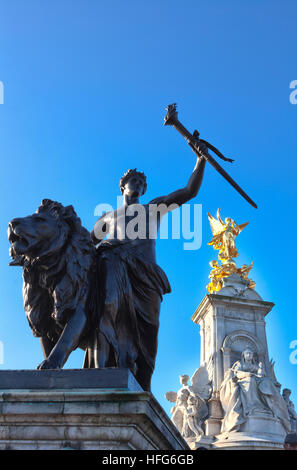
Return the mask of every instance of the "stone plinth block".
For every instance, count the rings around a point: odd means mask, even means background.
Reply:
[[[51,450],[68,449],[91,450],[169,450],[189,449],[187,445],[165,412],[150,392],[144,392],[128,369],[115,369],[62,370],[48,370],[0,371],[0,449],[25,450]]]
[[[283,427],[277,418],[271,416],[263,415],[261,416],[252,416],[248,417],[245,423],[241,427],[240,432],[232,432],[217,436],[217,440],[213,444],[214,448],[230,450],[283,450],[283,443],[286,435]]]

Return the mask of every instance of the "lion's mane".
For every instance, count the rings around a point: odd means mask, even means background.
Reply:
[[[58,339],[65,325],[78,305],[82,304],[88,318],[91,314],[88,307],[92,280],[92,274],[94,269],[95,249],[91,241],[90,233],[81,225],[81,221],[71,205],[66,207],[59,203],[45,198],[36,212],[46,218],[48,222],[54,225],[56,235],[50,240],[40,238],[38,245],[41,249],[24,264],[23,271],[24,284],[23,289],[24,306],[29,323],[35,336],[47,336],[54,341]]]

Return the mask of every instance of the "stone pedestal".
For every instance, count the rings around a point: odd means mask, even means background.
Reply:
[[[143,391],[128,369],[86,369],[80,370],[0,371],[0,449],[25,450],[51,450],[68,449],[91,450],[178,450],[189,449],[186,443],[152,394]]]
[[[275,304],[263,301],[255,291],[247,287],[248,283],[242,279],[235,273],[224,280],[224,287],[216,294],[206,295],[191,319],[200,326],[201,344],[201,365],[205,364],[212,379],[214,394],[218,393],[225,373],[240,356],[244,348],[248,347],[257,353],[259,361],[264,363],[266,370],[270,375],[270,367],[265,326],[265,317]]]

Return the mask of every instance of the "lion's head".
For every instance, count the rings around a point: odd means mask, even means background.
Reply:
[[[36,336],[48,336],[54,339],[61,333],[63,327],[79,303],[85,307],[89,291],[90,274],[95,255],[89,232],[82,225],[72,206],[66,206],[45,198],[35,213],[27,217],[14,219],[9,223],[8,237],[11,244],[10,253],[13,260],[11,265],[22,265],[24,281],[23,292],[24,306],[29,323]]]

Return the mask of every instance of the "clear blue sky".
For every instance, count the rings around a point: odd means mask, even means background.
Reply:
[[[231,166],[223,165],[258,204],[260,209],[254,210],[208,165],[200,193],[195,201],[203,205],[203,242],[200,250],[183,251],[183,240],[158,240],[157,245],[157,262],[165,270],[172,285],[172,293],[163,298],[158,354],[152,386],[155,396],[168,412],[170,405],[163,396],[167,390],[177,390],[181,373],[192,374],[200,362],[200,338],[198,326],[192,323],[191,316],[206,293],[210,260],[214,258],[213,248],[206,245],[211,236],[207,215],[221,207],[223,217],[230,216],[240,223],[251,222],[238,238],[239,263],[255,262],[251,276],[257,283],[256,289],[265,300],[274,302],[275,306],[267,320],[267,333],[270,356],[276,360],[276,375],[283,386],[293,389],[292,397],[297,408],[297,366],[289,363],[290,341],[297,340],[295,235],[296,231],[296,138],[297,106],[289,103],[290,82],[297,79],[297,6],[295,1],[239,1],[159,0],[141,1],[61,0],[28,1],[4,0],[1,4],[0,27],[0,80],[4,83],[5,101],[0,107],[1,210],[0,227],[0,303],[0,338],[5,348],[5,361],[1,369],[35,368],[42,358],[39,341],[32,336],[23,311],[21,269],[9,267],[7,224],[10,219],[34,212],[43,198],[50,198],[73,205],[86,228],[91,230],[96,220],[93,209],[102,201],[114,205],[119,194],[118,182],[124,171],[136,167],[148,174],[148,190],[144,202],[184,186],[195,164],[194,155],[179,134],[172,128],[163,127],[164,108],[171,102],[178,102],[181,121],[191,130],[198,128],[202,136],[237,161]],[[76,350],[66,367],[81,367],[83,352]]]

